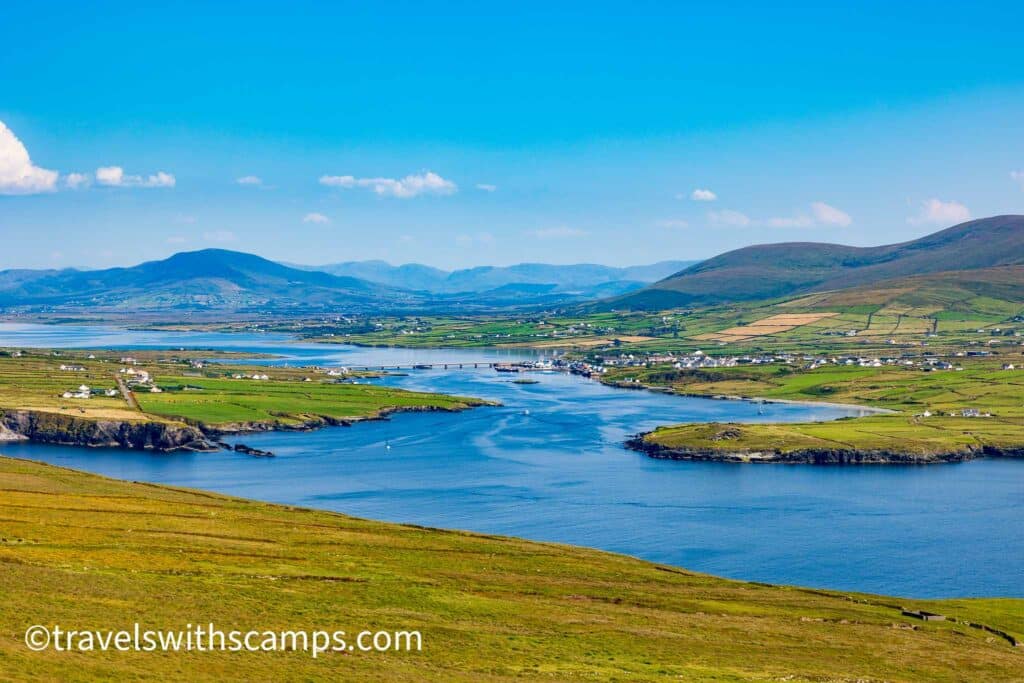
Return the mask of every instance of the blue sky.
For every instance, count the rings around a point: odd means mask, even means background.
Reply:
[[[555,3],[250,3],[243,11],[182,4],[67,3],[32,9],[30,2],[0,4],[0,267],[119,266],[209,246],[246,250],[286,261],[316,263],[372,258],[455,267],[528,261],[627,264],[706,257],[744,244],[790,240],[874,244],[910,239],[971,217],[1024,212],[1024,54],[1019,45],[1024,12],[1019,3],[784,3],[582,3],[545,7]]]

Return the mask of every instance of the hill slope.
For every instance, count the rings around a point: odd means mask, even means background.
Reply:
[[[662,680],[832,680],[949,681],[970,679],[991,681],[1019,679],[1022,654],[1002,636],[954,621],[924,622],[901,614],[900,605],[979,623],[1018,636],[1024,627],[1020,599],[917,601],[730,581],[582,548],[360,520],[337,514],[278,506],[207,493],[118,481],[46,465],[0,457],[0,655],[5,680],[345,680],[349,681]],[[300,649],[260,653],[214,651],[166,654],[147,652],[31,652],[21,638],[30,624],[58,624],[67,629],[131,629],[137,621],[143,629],[175,630],[209,622],[221,630],[345,630],[348,643],[362,629],[421,632],[422,652],[329,652],[315,658]]]
[[[1011,265],[989,268],[948,271],[898,278],[837,290],[811,293],[785,303],[787,309],[809,309],[842,310],[846,308],[867,306],[894,307],[932,312],[999,315],[1009,317],[1018,314],[1024,304],[1024,265]]]
[[[910,242],[867,248],[815,243],[786,243],[751,246],[726,253],[690,267],[643,290],[606,302],[609,308],[652,308],[773,298],[807,292],[845,289],[896,278],[954,270],[965,270],[1024,264],[1024,216],[1008,215],[970,221]]]

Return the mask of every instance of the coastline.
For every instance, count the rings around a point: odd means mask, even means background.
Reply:
[[[420,412],[460,412],[474,408],[500,405],[494,402],[477,399],[466,399],[472,401],[460,406],[392,406],[384,408],[371,415],[337,418],[322,415],[310,416],[300,422],[266,421],[210,425],[200,422],[172,419],[160,420],[144,414],[140,420],[95,420],[43,411],[0,408],[0,442],[28,442],[92,448],[116,448],[157,452],[191,451],[196,452],[214,452],[226,447],[221,437],[227,436],[279,431],[310,431],[330,426],[351,426],[360,422],[387,420],[392,414]]]
[[[781,452],[769,450],[724,450],[688,447],[671,447],[645,440],[648,433],[635,435],[625,442],[626,447],[655,459],[678,460],[743,464],[797,464],[820,465],[925,465],[963,462],[983,458],[1024,458],[1024,447],[1014,448],[999,448],[987,446],[931,453],[920,453],[875,449],[824,449],[810,448]]]

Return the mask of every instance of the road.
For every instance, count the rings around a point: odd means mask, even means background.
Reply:
[[[123,378],[118,375],[115,375],[115,379],[119,389],[127,404],[132,409],[141,412],[141,409],[133,392],[128,387]]]

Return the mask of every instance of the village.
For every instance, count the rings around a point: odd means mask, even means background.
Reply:
[[[646,368],[666,366],[676,370],[691,370],[777,364],[789,365],[806,370],[812,370],[828,366],[851,366],[867,368],[894,366],[919,369],[926,372],[937,371],[963,371],[963,365],[957,361],[966,358],[987,358],[992,354],[985,350],[957,351],[949,355],[904,353],[898,356],[822,355],[798,354],[783,352],[774,353],[714,356],[698,350],[688,354],[658,353],[622,353],[614,355],[590,354],[585,359],[573,360],[557,354],[550,358],[506,364],[497,367],[498,371],[561,370],[584,376],[603,375],[613,368]],[[1009,371],[1018,368],[1014,363],[1004,363],[1000,369]]]

